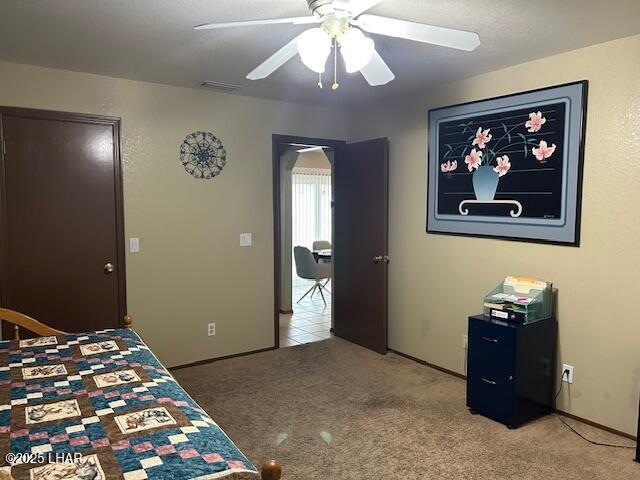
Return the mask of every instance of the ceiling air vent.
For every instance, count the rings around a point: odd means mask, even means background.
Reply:
[[[201,87],[214,90],[227,92],[231,92],[236,91],[240,89],[240,85],[229,84],[220,82],[210,81],[205,81],[200,84]]]

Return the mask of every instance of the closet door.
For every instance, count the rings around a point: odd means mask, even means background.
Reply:
[[[3,148],[0,169],[0,212],[2,227],[0,238],[0,300],[3,307],[19,311],[63,331],[78,332],[117,326],[126,311],[122,201],[119,144],[120,120],[115,118],[22,109],[0,108],[1,131]],[[9,326],[3,324],[3,338],[12,338]]]

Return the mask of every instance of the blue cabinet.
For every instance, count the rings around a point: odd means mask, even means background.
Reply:
[[[472,412],[481,414],[514,428],[536,417],[549,413],[553,406],[557,326],[556,321],[551,318],[524,325],[499,321],[482,315],[469,317],[468,338],[467,395],[467,405]]]

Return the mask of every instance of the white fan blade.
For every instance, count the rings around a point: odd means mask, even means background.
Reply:
[[[377,5],[384,0],[333,0],[335,1],[331,4],[334,9],[350,13],[352,17],[356,17],[364,12],[369,10]]]
[[[297,46],[298,38],[301,36],[299,35],[293,39],[247,75],[247,79],[254,80],[264,79],[270,75],[288,61],[298,54]]]
[[[194,29],[199,30],[218,29],[235,27],[267,25],[282,24],[309,24],[322,22],[320,18],[315,16],[308,16],[306,17],[295,17],[275,19],[254,20],[246,21],[201,24],[194,27]]]
[[[377,52],[374,51],[371,61],[363,68],[360,71],[367,82],[372,86],[378,86],[385,85],[395,79],[395,75]]]
[[[372,15],[362,15],[354,23],[359,27],[368,32],[393,37],[401,38],[419,42],[438,45],[468,51],[475,50],[480,44],[480,40],[478,34],[471,32],[440,27],[412,22]]]

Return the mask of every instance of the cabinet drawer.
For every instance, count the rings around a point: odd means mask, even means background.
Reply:
[[[500,378],[487,375],[478,374],[468,378],[467,385],[467,402],[468,406],[477,412],[509,425],[512,414],[513,404],[513,382],[504,377]]]
[[[475,364],[482,369],[488,368],[490,371],[494,369],[504,372],[508,371],[513,374],[513,367],[515,359],[515,354],[516,334],[515,329],[510,327],[483,321],[471,321],[469,325],[468,342],[469,363]]]

